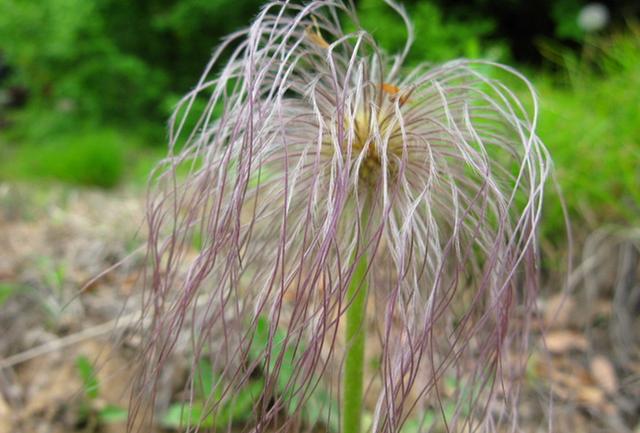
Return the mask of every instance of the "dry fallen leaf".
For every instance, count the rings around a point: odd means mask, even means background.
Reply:
[[[574,313],[576,304],[573,298],[567,295],[561,294],[557,294],[548,300],[545,307],[544,320],[545,325],[550,328],[566,328],[569,324]]]
[[[616,392],[618,388],[618,379],[614,368],[611,362],[605,357],[601,355],[597,355],[591,360],[590,367],[591,374],[594,380],[599,386],[603,390],[608,394],[612,394]]]
[[[583,334],[577,332],[565,330],[559,330],[557,331],[549,332],[545,337],[546,348],[553,354],[559,354],[567,352],[571,350],[586,351],[589,346],[589,342]]]
[[[594,386],[583,385],[577,388],[576,400],[580,403],[584,404],[590,407],[598,407],[602,405],[605,400],[605,396],[601,389]]]
[[[8,433],[11,431],[10,418],[11,413],[9,405],[6,402],[0,393],[0,433]]]

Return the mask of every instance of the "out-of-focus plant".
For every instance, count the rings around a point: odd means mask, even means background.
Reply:
[[[80,120],[86,120],[124,124],[136,128],[147,127],[146,122],[161,122],[166,113],[162,108],[173,95],[184,93],[202,68],[202,58],[210,53],[210,41],[236,29],[260,4],[260,0],[217,0],[213,1],[191,0],[144,0],[123,3],[115,0],[44,0],[36,2],[8,0],[0,2],[0,53],[13,70],[12,80],[29,91],[30,110],[41,116],[57,115],[51,126],[58,128],[65,127],[71,117],[73,126]],[[173,80],[167,79],[169,72]]]
[[[402,67],[415,36],[407,15],[396,3],[388,2],[406,24],[407,40],[399,55],[389,56],[380,49],[371,33],[363,30],[353,9],[335,1],[314,1],[302,6],[290,1],[267,4],[249,28],[231,35],[216,51],[199,83],[183,100],[171,122],[169,156],[155,174],[158,189],[151,196],[148,213],[150,271],[144,313],[152,318],[133,401],[155,394],[158,378],[183,334],[188,334],[194,361],[188,394],[195,396],[199,381],[196,361],[206,355],[217,375],[200,413],[214,417],[245,390],[259,368],[264,387],[252,404],[251,422],[233,427],[256,431],[309,429],[303,410],[321,384],[341,405],[326,416],[338,420],[342,433],[358,433],[362,430],[399,432],[406,423],[415,431],[441,426],[454,432],[517,422],[515,407],[518,379],[523,372],[530,318],[537,297],[537,230],[550,158],[536,134],[537,102],[527,79],[508,67],[484,61],[457,60],[434,66]],[[513,75],[529,93],[531,113],[507,86],[483,73],[491,68]],[[366,345],[379,354],[374,370],[367,376]],[[189,109],[203,96],[208,99],[205,111]],[[186,419],[195,432],[207,418]],[[134,405],[131,423],[142,412]],[[212,115],[222,105],[220,117]]]
[[[122,51],[105,30],[105,17],[100,12],[100,3],[95,1],[65,0],[30,2],[7,0],[0,5],[0,47],[8,63],[16,68],[15,80],[28,87],[32,104],[43,110],[58,112],[60,117],[68,116],[125,121],[140,117],[141,113],[153,113],[163,89],[163,74],[150,66],[137,56]]]
[[[252,409],[255,401],[262,391],[264,384],[262,379],[249,380],[247,384],[237,392],[234,398],[219,407],[215,414],[205,413],[206,403],[209,399],[220,399],[222,395],[223,384],[214,374],[212,365],[204,358],[198,363],[196,372],[199,385],[194,399],[187,402],[181,402],[172,404],[164,415],[161,424],[170,428],[178,428],[197,423],[203,428],[213,428],[222,429],[233,423],[242,422],[252,418],[253,413]]]
[[[545,46],[546,55],[563,65],[564,75],[560,80],[554,76],[542,75],[538,77],[537,86],[542,97],[539,133],[552,150],[558,178],[571,219],[584,235],[607,223],[639,224],[640,211],[640,112],[637,108],[640,97],[640,28],[632,25],[625,33],[591,40],[579,57],[566,50]],[[557,200],[551,199],[545,209],[544,230],[546,237],[552,240],[564,239],[564,213]]]
[[[460,57],[477,58],[481,57],[492,60],[502,60],[508,55],[508,50],[505,44],[495,40],[490,42],[490,36],[495,27],[491,19],[476,17],[464,20],[446,19],[438,6],[430,1],[421,1],[409,10],[416,34],[419,35],[407,56],[407,62],[411,64],[426,62],[441,62]],[[398,15],[389,13],[389,9],[384,2],[375,0],[360,0],[358,4],[358,11],[362,26],[369,31],[383,49],[393,52],[400,50],[404,47],[407,35],[403,21]]]
[[[16,293],[18,293],[21,289],[21,287],[17,285],[4,283],[0,283],[0,307]]]
[[[80,422],[92,426],[86,430],[92,432],[97,425],[105,424],[123,422],[127,419],[127,410],[119,406],[107,403],[102,400],[100,389],[100,384],[94,367],[91,361],[85,356],[80,355],[76,359],[76,370],[82,381],[83,385],[84,399],[80,407]]]
[[[0,164],[0,179],[60,180],[72,184],[94,186],[105,188],[115,187],[121,181],[125,174],[127,154],[140,145],[132,138],[113,130],[103,128],[95,130],[80,130],[73,133],[57,135],[51,138],[14,148],[7,146],[2,152],[5,157]]]
[[[292,349],[282,346],[287,337],[283,331],[276,330],[275,338],[271,338],[269,320],[260,316],[249,354],[249,360],[259,363],[257,372],[251,375],[244,386],[234,394],[232,398],[228,398],[212,413],[206,413],[207,401],[222,400],[225,382],[216,373],[213,363],[206,358],[201,359],[195,367],[195,380],[197,384],[194,398],[190,401],[173,403],[162,418],[162,424],[167,427],[178,428],[197,423],[200,427],[221,429],[254,419],[253,407],[264,390],[264,380],[259,372],[275,368],[264,364],[263,352],[273,342],[275,355],[271,362],[275,362],[282,354],[282,362],[275,392],[279,395],[287,392],[288,383],[295,374],[294,353]],[[304,404],[303,419],[309,426],[324,422],[331,432],[339,430],[335,422],[331,423],[328,413],[336,405],[324,389],[318,387]],[[287,409],[298,409],[296,399],[289,396]]]

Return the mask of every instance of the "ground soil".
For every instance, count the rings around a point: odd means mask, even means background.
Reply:
[[[141,291],[144,256],[144,195],[142,191],[122,191],[108,192],[51,187],[0,184],[0,378],[0,433],[123,432],[124,422],[100,422],[94,415],[106,406],[128,407],[132,367],[140,342],[125,321],[136,312],[136,294]],[[607,258],[577,277],[569,291],[562,292],[563,282],[545,281],[547,289],[540,300],[540,311],[534,327],[535,337],[526,380],[521,392],[520,413],[522,429],[527,432],[640,432],[640,327],[638,305],[634,293],[639,291],[638,259],[622,241],[612,246]],[[100,388],[97,398],[88,398],[77,364],[80,355],[93,361]],[[176,360],[174,377],[167,378],[159,395],[160,404],[166,406],[176,397],[175,378],[184,375],[184,364]],[[623,259],[630,263],[625,269],[621,284],[620,265]],[[143,426],[144,431],[163,431],[157,425]]]

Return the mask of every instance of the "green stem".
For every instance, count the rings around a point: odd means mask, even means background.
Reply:
[[[366,279],[368,264],[366,254],[363,254],[358,261],[347,291],[347,300],[351,302],[346,311],[346,354],[343,381],[344,398],[342,403],[343,425],[342,433],[360,433],[362,425],[363,391],[365,355],[365,345],[366,329],[365,322],[368,285]],[[364,216],[361,221],[361,227],[365,227],[367,222]]]

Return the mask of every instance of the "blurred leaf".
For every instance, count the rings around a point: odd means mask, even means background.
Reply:
[[[435,423],[436,418],[433,412],[429,410],[425,412],[422,419],[415,418],[411,418],[407,420],[401,428],[400,433],[418,433],[430,431],[430,430]]]
[[[205,404],[202,400],[197,400],[191,403],[186,402],[182,403],[175,403],[171,405],[161,421],[163,426],[173,428],[178,428],[197,425],[203,428],[222,428],[232,424],[248,420],[252,414],[252,409],[257,398],[261,395],[264,385],[263,380],[253,380],[233,395],[232,399],[223,403],[217,408],[215,417],[205,409]]]
[[[250,351],[250,356],[252,360],[260,360],[266,373],[271,374],[275,374],[279,364],[277,375],[277,389],[280,394],[284,393],[283,399],[287,404],[287,410],[295,410],[299,404],[299,399],[294,393],[295,384],[292,383],[296,367],[294,361],[296,348],[292,346],[285,346],[287,338],[287,334],[280,329],[276,328],[272,336],[268,319],[264,316],[260,316],[257,322],[255,334],[252,343]],[[269,361],[269,366],[265,365],[266,360],[265,357],[271,341]]]
[[[175,403],[170,406],[160,422],[164,427],[175,428],[175,429],[195,424],[201,419],[202,411],[202,402],[194,402],[190,405],[183,403]],[[202,427],[212,427],[212,422],[208,425],[203,420]]]
[[[615,367],[611,361],[606,357],[602,355],[595,355],[590,363],[590,369],[591,375],[595,381],[603,391],[610,395],[614,395],[619,386],[619,381],[617,376]]]
[[[220,427],[226,426],[230,423],[247,420],[253,414],[252,409],[258,397],[262,394],[264,387],[264,381],[260,379],[249,381],[248,385],[237,392],[235,397],[226,405],[225,405],[216,418],[216,425]]]
[[[303,408],[303,416],[306,422],[310,427],[321,423],[326,426],[329,432],[335,433],[339,432],[340,428],[338,416],[339,410],[339,404],[337,400],[333,399],[325,389],[317,387],[311,395]]]
[[[407,11],[414,26],[416,37],[408,57],[409,64],[414,64],[420,62],[439,62],[448,61],[459,57],[478,58],[488,58],[494,60],[498,60],[504,57],[508,51],[504,43],[495,42],[487,43],[489,34],[494,30],[495,25],[491,18],[476,16],[471,19],[461,20],[445,17],[440,7],[434,2],[426,0],[407,7]],[[384,2],[376,0],[361,0],[358,4],[359,17],[362,25],[366,30],[371,32],[381,46],[390,53],[402,52],[408,34],[404,22],[398,14]]]
[[[20,287],[16,285],[3,283],[0,283],[0,306],[1,306],[12,296],[20,289]]]
[[[206,397],[211,395],[213,391],[214,384],[217,383],[217,379],[214,375],[213,368],[211,364],[208,359],[203,358],[199,362],[197,366],[197,381],[199,385],[198,389],[202,396]]]
[[[113,130],[103,130],[91,131],[77,131],[73,134],[59,135],[43,142],[25,145],[15,151],[11,159],[11,164],[2,160],[0,164],[3,178],[34,179],[40,179],[44,180],[55,179],[74,184],[97,186],[105,188],[115,187],[121,180],[124,175],[126,158],[125,149],[131,141],[128,137]]]
[[[114,405],[108,405],[102,409],[98,413],[98,418],[101,423],[112,423],[123,422],[127,420],[128,414],[127,410],[118,406]]]
[[[84,392],[88,398],[93,399],[98,398],[99,392],[99,383],[92,364],[90,360],[85,356],[81,355],[76,358],[76,368],[80,376],[83,383]]]
[[[551,14],[555,22],[556,27],[555,32],[558,37],[580,41],[584,38],[584,32],[578,25],[577,17],[583,4],[583,2],[576,0],[562,0],[553,2],[552,5]]]
[[[281,395],[287,411],[291,413],[298,409],[301,403],[300,396],[296,393],[295,384],[293,380],[296,370],[295,360],[296,348],[292,346],[284,347],[287,336],[283,330],[277,328],[272,337],[269,321],[265,316],[259,316],[250,352],[250,358],[255,361],[262,360],[264,369],[264,357],[270,340],[272,341],[271,354],[268,372],[273,373],[280,357],[281,361],[276,384],[278,391]],[[333,432],[339,431],[339,422],[338,418],[339,404],[319,383],[302,407],[302,414],[307,424],[311,426],[320,422]],[[298,350],[304,350],[304,347],[298,347]]]
[[[637,168],[640,160],[640,112],[637,108],[640,97],[640,30],[632,27],[627,33],[594,41],[581,59],[566,51],[557,53],[565,66],[565,78],[552,75],[538,75],[535,84],[540,95],[541,109],[538,133],[549,149],[572,225],[588,232],[605,223],[637,224],[640,220],[640,172]],[[544,203],[543,236],[553,243],[566,238],[565,221],[561,202],[553,188],[548,188],[549,194]]]

